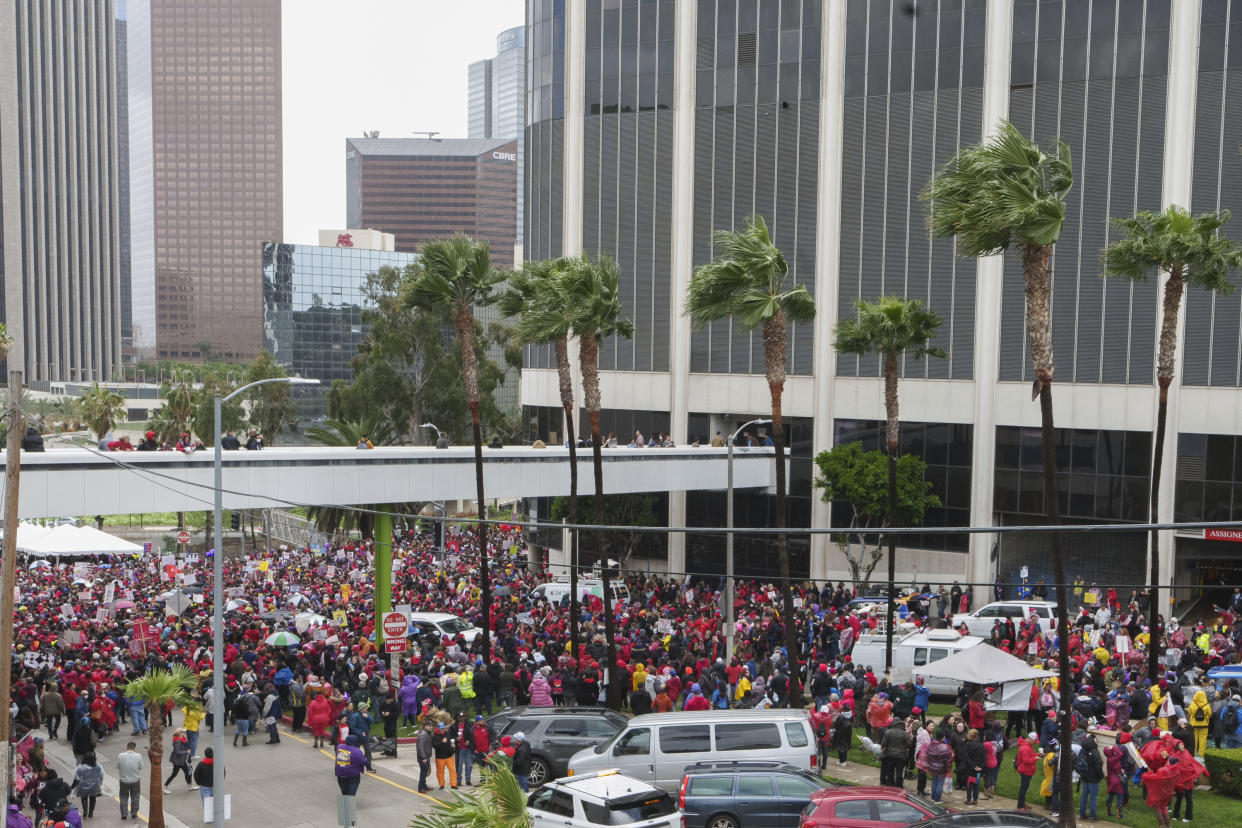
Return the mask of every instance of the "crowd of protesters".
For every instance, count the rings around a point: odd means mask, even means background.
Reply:
[[[224,687],[212,687],[211,633],[210,555],[23,565],[19,572],[12,713],[21,744],[16,806],[45,811],[78,796],[87,815],[97,795],[94,749],[100,740],[142,736],[152,715],[183,721],[171,743],[169,784],[179,775],[208,793],[211,766],[198,756],[199,729],[231,728],[234,746],[245,750],[260,733],[280,745],[278,722],[285,717],[318,748],[345,745],[349,768],[372,769],[373,749],[387,750],[398,735],[415,735],[421,790],[475,784],[491,753],[508,754],[521,781],[531,752],[521,733],[497,742],[482,720],[501,706],[615,703],[633,712],[809,706],[823,760],[844,761],[863,728],[881,760],[881,782],[899,785],[909,776],[938,800],[947,788],[964,791],[967,804],[992,797],[1000,762],[1011,757],[1022,778],[1021,808],[1035,779],[1049,807],[1056,806],[1056,763],[1071,755],[1083,790],[1081,812],[1094,816],[1099,786],[1105,786],[1107,813],[1128,807],[1130,790],[1138,776],[1156,813],[1191,819],[1193,784],[1207,743],[1242,746],[1237,682],[1220,688],[1203,676],[1208,667],[1237,662],[1242,591],[1209,623],[1188,628],[1151,614],[1141,592],[1122,602],[1115,592],[1075,585],[1076,619],[1069,640],[1073,687],[1061,692],[1054,664],[1062,642],[1034,619],[997,621],[989,643],[1050,672],[1032,691],[1029,709],[998,716],[984,709],[982,688],[966,688],[955,715],[929,720],[929,693],[920,683],[891,684],[878,665],[853,662],[853,644],[880,623],[883,612],[852,610],[854,591],[843,584],[796,584],[796,618],[784,618],[778,585],[741,579],[735,587],[735,653],[726,659],[721,581],[628,575],[629,598],[614,605],[616,663],[608,665],[601,598],[588,595],[580,609],[580,645],[569,644],[569,602],[532,601],[528,596],[549,575],[529,564],[520,529],[501,525],[488,534],[493,590],[489,613],[491,651],[482,652],[482,638],[417,636],[394,669],[375,644],[374,557],[369,542],[259,552],[224,562],[228,601]],[[392,605],[446,613],[483,625],[475,531],[465,524],[449,528],[444,556],[434,549],[431,532],[403,532],[394,541]],[[123,694],[128,680],[176,662],[197,673],[202,710],[148,710]],[[977,601],[968,587],[923,585],[899,607],[904,624],[944,626]],[[38,739],[63,739],[73,747],[83,778],[71,785],[47,765]],[[1155,635],[1177,654],[1165,673],[1148,677],[1144,651]],[[1055,714],[1068,703],[1077,724],[1069,751],[1058,743]],[[1040,597],[1044,586],[1024,582],[1007,589],[998,581],[991,597]],[[1117,731],[1116,745],[1096,746],[1095,727]],[[216,722],[210,711],[216,692],[224,693],[225,722]],[[799,652],[786,651],[787,623],[795,623]],[[267,641],[281,630],[300,636],[293,646]]]

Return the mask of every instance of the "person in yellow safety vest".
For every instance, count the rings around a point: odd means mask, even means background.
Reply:
[[[1206,654],[1210,648],[1210,637],[1208,631],[1203,631],[1196,637],[1196,645],[1201,652]]]
[[[1157,725],[1161,731],[1167,731],[1169,728],[1169,717],[1167,712],[1160,712],[1167,694],[1168,681],[1162,677],[1157,683],[1151,687],[1151,694],[1152,700],[1149,706],[1149,715],[1153,715],[1157,717]]]
[[[1204,690],[1200,689],[1195,691],[1192,702],[1188,711],[1189,721],[1192,727],[1194,736],[1194,756],[1202,757],[1206,748],[1209,726],[1212,710]]]
[[[458,677],[458,683],[459,689],[463,698],[468,701],[474,699],[476,694],[473,688],[473,671],[471,665],[467,664],[462,667]]]

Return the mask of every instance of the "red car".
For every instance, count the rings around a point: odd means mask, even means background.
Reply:
[[[949,809],[913,792],[886,786],[856,786],[820,790],[812,793],[810,803],[802,812],[798,828],[893,828],[906,825],[930,817],[950,813]]]

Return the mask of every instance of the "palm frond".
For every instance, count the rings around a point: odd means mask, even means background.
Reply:
[[[942,321],[940,315],[917,299],[906,299],[895,296],[884,296],[873,302],[860,298],[855,300],[856,318],[843,320],[837,325],[834,347],[839,353],[856,355],[877,354],[906,354],[915,358],[925,356],[946,357],[941,349],[929,345]]]
[[[1160,212],[1142,211],[1131,217],[1121,217],[1113,220],[1114,227],[1124,234],[1103,251],[1104,276],[1125,278],[1135,281],[1145,281],[1158,272],[1179,272],[1188,283],[1201,288],[1227,294],[1235,290],[1229,276],[1242,268],[1242,250],[1236,242],[1220,234],[1220,229],[1232,218],[1228,211],[1204,213],[1196,216],[1175,204]]]

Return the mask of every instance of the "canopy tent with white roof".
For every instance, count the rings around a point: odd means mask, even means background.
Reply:
[[[952,655],[915,669],[917,675],[949,678],[982,686],[995,686],[995,690],[987,698],[986,707],[993,710],[1028,710],[1032,686],[1035,681],[1054,678],[1048,671],[1034,668],[1022,660],[985,643],[959,651]]]
[[[143,547],[88,526],[80,527],[65,524],[49,529],[45,527],[31,526],[34,532],[25,533],[28,524],[19,524],[17,550],[33,557],[68,557],[84,555],[134,555],[143,553]]]

